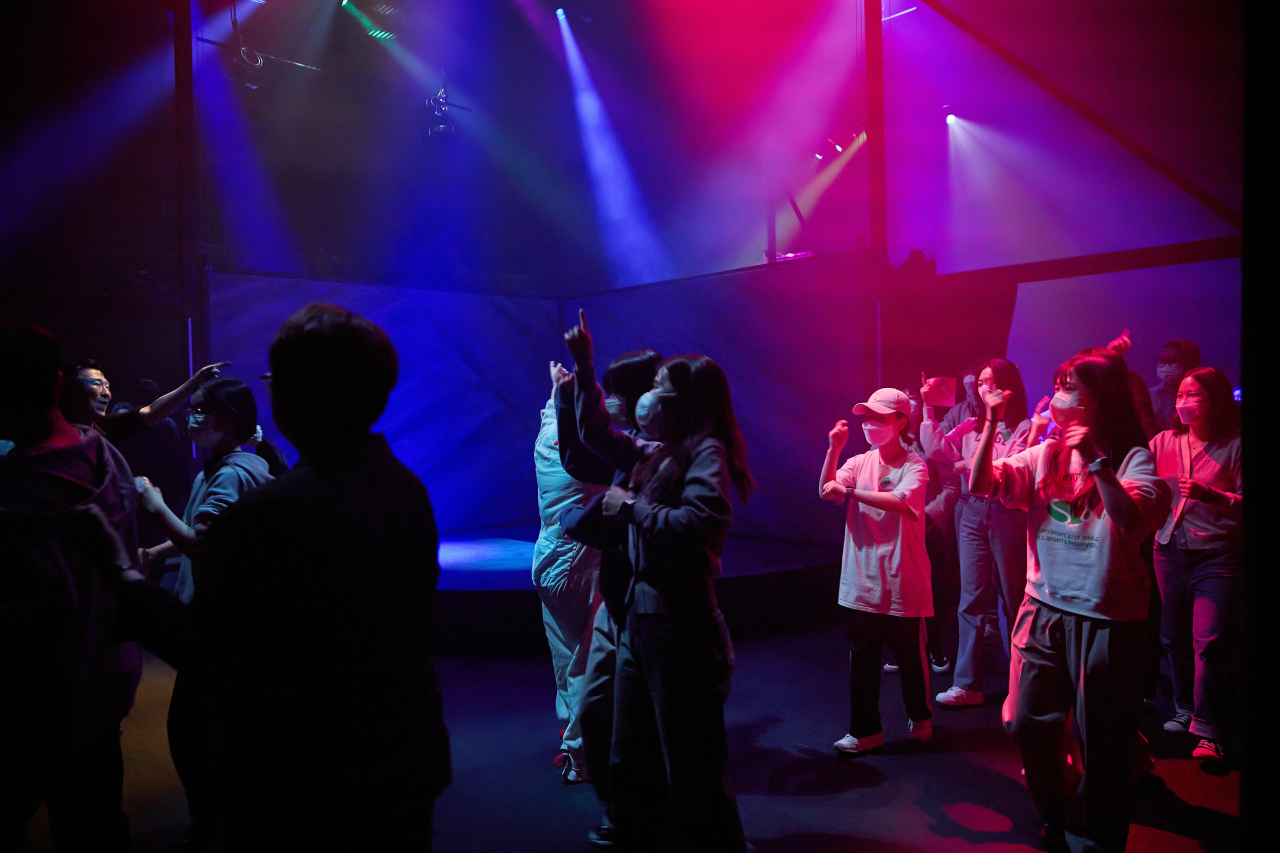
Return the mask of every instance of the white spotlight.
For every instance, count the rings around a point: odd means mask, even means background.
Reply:
[[[954,124],[957,120],[956,116],[950,114],[946,116],[946,123],[949,125]]]

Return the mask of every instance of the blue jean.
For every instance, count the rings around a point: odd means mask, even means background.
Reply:
[[[958,533],[961,585],[958,613],[958,644],[954,686],[982,692],[981,663],[983,620],[998,595],[1003,608],[1007,626],[1011,629],[1025,593],[1027,556],[1027,511],[1010,509],[998,502],[967,496],[962,500]],[[1005,645],[1008,652],[1008,637],[1006,633]]]
[[[1171,543],[1155,548],[1155,570],[1163,604],[1160,634],[1162,645],[1169,658],[1175,705],[1178,711],[1192,716],[1190,732],[1201,737],[1220,740],[1222,724],[1229,723],[1234,704],[1234,684],[1233,673],[1243,596],[1243,576],[1240,551],[1233,549],[1188,550]]]

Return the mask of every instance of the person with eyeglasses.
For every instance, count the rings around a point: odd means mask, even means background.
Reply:
[[[1192,341],[1181,339],[1172,339],[1163,346],[1156,362],[1156,373],[1160,383],[1149,388],[1155,423],[1156,433],[1173,429],[1176,421],[1176,399],[1182,379],[1190,372],[1200,367],[1201,348]]]
[[[62,365],[62,372],[66,379],[59,398],[59,407],[68,423],[91,427],[116,445],[133,436],[159,424],[179,408],[204,384],[215,379],[230,362],[220,362],[203,367],[179,387],[159,397],[146,406],[127,412],[112,412],[112,389],[101,364],[92,358]]]

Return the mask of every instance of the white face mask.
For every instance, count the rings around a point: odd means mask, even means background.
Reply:
[[[663,439],[669,427],[669,412],[665,410],[671,406],[675,395],[662,392],[650,391],[642,395],[637,402],[635,417],[637,424],[642,431],[648,435]]]
[[[864,435],[868,443],[876,448],[886,445],[897,438],[899,431],[894,425],[878,423],[867,419],[862,425]]]
[[[192,440],[196,445],[206,449],[211,449],[218,445],[224,438],[224,433],[212,430],[194,430],[190,432]]]
[[[1175,406],[1178,416],[1182,423],[1189,426],[1200,422],[1204,419],[1206,407],[1202,404],[1198,403],[1184,403]]]
[[[605,399],[605,405],[614,426],[620,429],[627,429],[631,426],[627,419],[628,414],[626,405],[624,401],[614,396],[610,396]]]
[[[1051,401],[1049,409],[1052,420],[1061,430],[1084,423],[1087,417],[1085,408],[1081,404],[1079,391],[1069,392],[1058,390]]]
[[[1175,382],[1181,378],[1183,374],[1181,366],[1176,364],[1157,364],[1156,373],[1161,382],[1167,386]]]

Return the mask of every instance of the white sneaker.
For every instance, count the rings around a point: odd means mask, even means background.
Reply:
[[[1183,713],[1176,713],[1174,717],[1164,723],[1162,727],[1164,731],[1176,733],[1182,733],[1189,732],[1192,719],[1191,715]]]
[[[879,732],[872,735],[856,738],[848,734],[835,743],[834,747],[838,752],[848,754],[857,754],[884,746],[884,739],[883,732]]]
[[[920,743],[927,743],[932,737],[933,733],[930,719],[926,719],[918,722],[909,720],[909,738]]]
[[[1220,743],[1211,739],[1205,738],[1200,740],[1192,753],[1193,758],[1211,761],[1222,761],[1224,758],[1224,753]]]
[[[984,696],[982,692],[953,686],[946,691],[936,695],[935,700],[940,704],[951,707],[975,706],[983,704]]]
[[[883,673],[897,673],[900,671],[900,667],[893,663],[884,663],[882,669]]]

